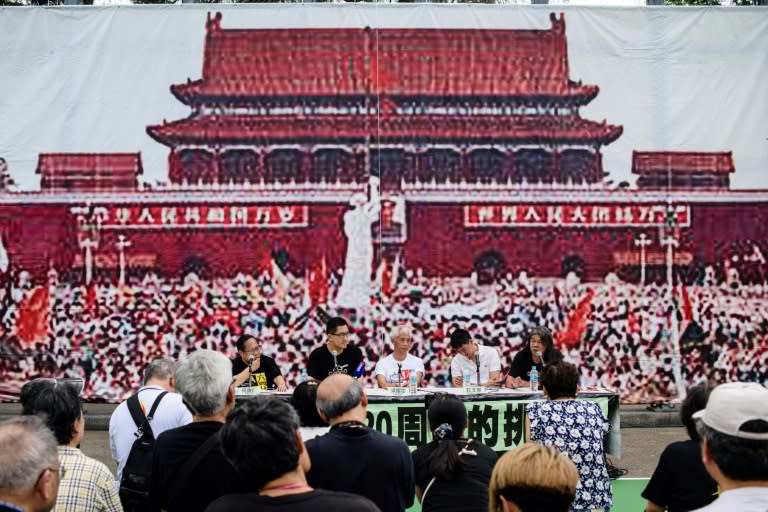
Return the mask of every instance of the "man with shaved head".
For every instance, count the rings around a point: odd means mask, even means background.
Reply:
[[[402,440],[376,431],[366,425],[366,409],[368,401],[361,384],[349,375],[333,374],[322,381],[317,390],[317,408],[320,415],[331,427],[329,433],[305,442],[313,466],[306,477],[310,485],[327,490],[351,492],[369,498],[384,512],[402,512],[413,504],[415,489],[413,465],[409,449]]]

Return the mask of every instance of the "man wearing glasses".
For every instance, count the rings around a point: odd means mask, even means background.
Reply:
[[[365,368],[362,353],[359,348],[349,344],[351,329],[346,319],[339,317],[332,317],[327,322],[326,329],[327,341],[326,345],[319,347],[312,351],[309,357],[307,372],[310,377],[320,381],[333,374],[346,374],[356,378],[363,377]]]
[[[9,511],[15,512],[32,511],[46,512],[51,510],[56,502],[60,480],[64,477],[65,470],[58,459],[57,441],[42,419],[36,416],[21,416],[0,423],[0,512]]]
[[[287,385],[274,359],[262,353],[262,343],[252,335],[244,334],[238,338],[236,344],[239,355],[232,360],[232,370],[234,386],[248,385],[265,389],[276,389],[281,392],[287,391]]]

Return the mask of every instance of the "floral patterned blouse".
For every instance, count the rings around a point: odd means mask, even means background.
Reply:
[[[531,440],[546,446],[553,446],[570,458],[576,465],[580,476],[571,510],[576,510],[609,508],[612,504],[611,486],[605,463],[603,438],[609,429],[609,424],[598,403],[574,399],[570,400],[538,402],[528,404],[526,408],[530,423]]]

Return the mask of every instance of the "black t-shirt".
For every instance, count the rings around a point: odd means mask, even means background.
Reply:
[[[691,440],[672,443],[665,448],[660,457],[659,462],[650,480],[641,496],[646,499],[662,507],[668,507],[668,512],[681,512],[693,510],[706,506],[716,498],[717,484],[708,473],[701,459],[701,450],[699,442]]]
[[[468,464],[464,469],[457,471],[453,480],[448,481],[436,479],[422,501],[421,508],[422,512],[439,511],[448,512],[452,511],[461,512],[486,512],[488,508],[488,488],[492,472],[498,457],[492,449],[481,443],[471,441],[469,448],[478,454],[474,456],[467,454],[461,455],[461,460]],[[430,457],[438,445],[437,440],[420,447],[412,454],[416,478],[416,484],[423,494],[433,477],[429,470],[429,463]],[[459,441],[459,451],[464,446],[465,442]]]
[[[316,437],[306,442],[306,447],[312,463],[307,479],[310,485],[328,490],[350,492],[367,497],[372,501],[384,512],[402,512],[413,504],[415,492],[414,483],[413,465],[409,449],[403,440],[365,427],[336,427],[324,435]]]
[[[175,483],[187,460],[212,436],[217,435],[224,423],[210,421],[193,423],[163,432],[157,438],[154,451],[151,492],[151,508],[153,512],[164,509],[170,512],[202,512],[210,502],[223,495],[247,491],[249,487],[225,458],[217,441],[210,450],[191,471],[184,482]]]
[[[362,351],[357,347],[349,345],[337,356],[335,366],[333,357],[327,346],[328,345],[324,345],[313,350],[309,357],[307,372],[309,376],[318,380],[322,380],[332,374],[339,373],[346,374],[353,376],[363,359]]]
[[[251,374],[251,386],[258,387],[262,389],[272,389],[275,385],[274,380],[282,374],[274,360],[270,356],[259,355],[260,365],[258,369]],[[249,365],[241,359],[243,358],[239,357],[232,359],[232,374],[236,375],[245,370]],[[248,379],[245,380],[241,386],[248,386]]]
[[[520,377],[527,381],[531,380],[530,379],[529,375],[531,367],[535,366],[540,376],[544,365],[540,363],[534,365],[533,356],[530,350],[524,349],[516,354],[512,362],[509,376],[514,377]],[[546,363],[554,362],[562,360],[563,356],[560,352],[555,350],[549,354],[544,356]]]
[[[338,512],[380,512],[379,508],[372,502],[365,497],[343,492],[334,492],[321,489],[316,489],[309,492],[273,497],[262,496],[257,493],[249,493],[228,495],[218,499],[209,505],[205,512],[230,512],[236,510],[268,512],[278,512],[290,510],[292,512],[320,512],[326,510],[332,510]]]

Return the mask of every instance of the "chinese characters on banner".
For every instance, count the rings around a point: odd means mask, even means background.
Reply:
[[[466,227],[502,227],[506,226],[527,227],[556,227],[561,226],[579,228],[602,227],[650,227],[663,226],[670,222],[679,227],[689,227],[691,223],[690,205],[674,205],[668,214],[669,205],[665,204],[551,204],[520,204],[502,204],[466,205],[464,211],[464,223]]]
[[[468,429],[464,436],[480,441],[496,451],[507,451],[524,442],[523,438],[525,413],[525,406],[534,400],[475,400],[465,402],[468,414]],[[404,440],[412,451],[432,440],[427,418],[427,411],[423,400],[418,401],[382,402],[369,402],[367,409],[367,418],[368,426],[386,434],[392,435]],[[598,403],[607,417],[609,417],[609,396],[584,398]]]
[[[163,229],[167,228],[184,229],[244,228],[291,228],[306,227],[308,223],[308,209],[306,205],[283,204],[279,205],[248,205],[194,204],[184,205],[155,204],[151,205],[114,205],[100,206],[93,209],[100,217],[101,229]]]

